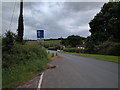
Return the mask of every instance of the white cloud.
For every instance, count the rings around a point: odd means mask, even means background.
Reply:
[[[89,29],[89,25],[88,24],[93,18],[100,10],[100,9],[103,4],[104,3],[86,2],[70,2],[72,3],[66,2],[25,2],[24,5],[24,38],[31,39],[36,39],[36,30],[39,29],[45,29],[45,38],[53,38],[66,37],[73,34],[88,37],[86,36],[90,35]],[[3,27],[3,31],[5,31],[7,29],[9,29],[10,20],[12,15],[12,11],[13,9],[14,3],[3,3],[2,10],[3,15],[2,19],[3,19],[2,25]],[[15,10],[11,31],[16,32],[19,13],[19,3],[17,3]]]

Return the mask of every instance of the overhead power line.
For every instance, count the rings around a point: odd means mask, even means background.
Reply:
[[[9,27],[9,30],[11,30],[12,23],[14,15],[16,5],[16,1],[14,4],[14,6],[11,19]]]

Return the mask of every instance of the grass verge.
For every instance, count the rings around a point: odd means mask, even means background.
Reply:
[[[46,66],[48,62],[48,60],[44,59],[40,60],[38,60],[30,61],[25,64],[10,68],[4,69],[2,70],[3,78],[2,76],[3,80],[3,83],[2,81],[3,87],[4,88],[10,88],[17,87],[19,85],[24,84],[22,83],[28,80],[34,76],[34,75],[43,70]]]
[[[25,84],[23,83],[29,80],[34,76],[39,73],[47,67],[48,60],[48,56],[46,51],[43,47],[42,49],[39,45],[28,45],[14,44],[14,46],[12,48],[10,53],[9,53],[4,49],[6,51],[3,51],[3,57],[2,68],[3,66],[2,71],[2,88],[14,88],[20,85]]]
[[[94,58],[99,60],[110,61],[108,62],[120,63],[119,58],[119,56],[116,56],[104,55],[92,54],[88,54],[78,53],[66,52],[62,51],[59,53],[63,53],[77,55],[87,57]]]
[[[49,53],[48,55],[48,59],[51,60],[52,60],[59,57],[60,56],[54,53],[54,56],[53,53]]]

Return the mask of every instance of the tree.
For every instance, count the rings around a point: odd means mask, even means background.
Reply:
[[[21,0],[20,5],[20,13],[18,23],[18,30],[17,28],[18,33],[17,40],[18,42],[22,42],[23,40],[23,34],[24,30],[23,17],[23,1]]]
[[[117,34],[119,34],[120,26],[120,16],[119,18],[120,12],[120,2],[111,2],[104,4],[104,5],[101,10],[94,18],[89,24],[90,28],[91,36],[94,36],[96,40],[96,43],[99,44],[101,42],[102,43],[110,38],[111,36],[115,38],[114,39],[117,41],[120,41],[120,35]]]
[[[85,52],[88,53],[96,53],[95,50],[95,38],[92,36],[88,36],[86,40],[85,41]]]
[[[67,46],[67,39],[62,39],[60,43],[65,46]]]
[[[5,37],[2,38],[2,50],[3,52],[7,52],[10,53],[12,47],[13,47],[15,39],[15,34],[10,31],[8,31],[5,33]]]
[[[67,41],[68,39],[68,44],[72,47],[76,47],[78,45],[82,44],[82,38],[80,36],[74,35],[70,35],[72,36],[68,36]]]
[[[74,35],[70,35],[72,36],[69,36],[65,39],[62,40],[62,44],[66,46],[75,47],[78,45],[82,44],[82,38],[80,36]]]
[[[91,20],[89,24],[90,28],[91,35],[88,37],[85,43],[85,49],[87,53],[97,53],[102,54],[117,55],[119,54],[118,51],[119,53],[118,49],[120,48],[119,44],[120,40],[119,37],[120,39],[120,32],[119,34],[120,26],[120,2],[108,2],[110,3],[105,3],[102,8],[100,12],[95,16],[93,20]]]

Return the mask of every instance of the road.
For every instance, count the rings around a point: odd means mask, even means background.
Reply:
[[[60,58],[57,59],[52,61],[51,64],[56,65],[56,68],[52,69],[47,69],[44,73],[42,84],[42,88],[118,88],[118,64],[110,62],[103,61],[99,60],[91,59],[93,58],[88,58],[80,56],[71,55],[69,54],[65,54],[59,53]]]

